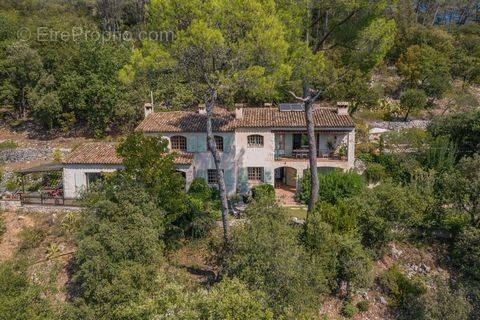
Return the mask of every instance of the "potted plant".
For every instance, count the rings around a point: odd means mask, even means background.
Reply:
[[[347,158],[347,156],[348,150],[346,145],[342,145],[339,149],[338,154],[341,160],[346,160]]]

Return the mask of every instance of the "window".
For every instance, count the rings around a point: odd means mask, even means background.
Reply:
[[[222,151],[223,152],[224,150],[223,137],[219,136],[214,136],[214,138],[216,145],[218,151]],[[210,150],[210,148],[208,142],[208,137],[207,139],[207,149]]]
[[[249,147],[263,147],[264,143],[264,139],[263,136],[259,135],[251,135],[247,137],[248,148]]]
[[[87,189],[90,189],[95,183],[103,178],[102,174],[99,172],[88,172],[90,173],[86,173]]]
[[[248,180],[251,181],[263,181],[264,173],[264,168],[262,167],[248,167]]]
[[[173,150],[182,151],[186,151],[187,149],[187,139],[183,136],[174,136],[170,138],[171,144],[171,149]]]
[[[214,185],[218,184],[218,179],[217,170],[215,169],[208,169],[207,174],[207,178],[208,184],[212,185],[216,184]]]

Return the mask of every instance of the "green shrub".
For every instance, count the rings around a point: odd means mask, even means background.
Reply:
[[[352,303],[348,302],[346,302],[343,306],[341,312],[343,316],[347,318],[351,318],[355,316],[358,312],[358,309]]]
[[[178,218],[174,225],[180,229],[175,231],[174,234],[179,238],[184,235],[191,238],[203,238],[208,235],[215,224],[217,209],[219,205],[218,202],[211,199],[212,195],[212,189],[206,184],[204,179],[196,179],[195,183],[187,196],[187,212]]]
[[[386,176],[385,168],[380,164],[376,163],[369,163],[364,173],[365,179],[370,183],[377,183],[384,179]]]
[[[319,200],[328,202],[332,204],[335,204],[341,200],[356,196],[362,192],[364,188],[364,182],[362,177],[353,171],[349,172],[344,172],[340,170],[334,170],[326,174],[319,174]],[[310,181],[310,172],[307,170],[301,182],[301,190],[297,195],[297,201],[304,203],[308,203],[311,188]]]
[[[464,320],[477,318],[475,316],[470,314],[472,310],[472,306],[467,299],[464,290],[453,290],[442,280],[437,279],[435,282],[435,288],[422,297],[422,309],[424,310],[424,314],[422,320],[435,320],[442,319],[449,320],[447,319]]]
[[[54,162],[61,163],[62,161],[62,153],[59,149],[55,149],[52,155],[53,160]]]
[[[10,176],[5,185],[5,186],[8,191],[14,191],[18,190],[21,186],[22,180],[21,182],[21,178],[18,175],[14,174]]]
[[[155,202],[156,198],[146,191],[143,184],[127,176],[122,172],[118,172],[87,194],[85,201],[86,206],[76,235],[78,246],[75,258],[75,267],[73,281],[81,290],[81,298],[89,308],[91,318],[153,318],[152,309],[145,310],[143,303],[146,297],[158,290],[155,281],[163,258],[164,238],[167,215]]]
[[[368,287],[373,282],[373,264],[369,255],[364,249],[359,240],[352,235],[347,234],[345,235],[334,233],[331,225],[325,222],[318,215],[313,215],[306,226],[303,236],[304,242],[308,250],[317,260],[321,261],[325,268],[324,273],[331,282],[331,285],[335,290],[340,281],[346,281],[348,285],[349,290],[356,288]]]
[[[15,149],[19,146],[18,145],[15,141],[9,140],[5,140],[7,141],[0,142],[0,151]]]
[[[370,211],[370,208],[366,208],[361,211],[358,220],[358,224],[360,233],[362,237],[362,243],[365,247],[370,248],[375,250],[378,255],[382,254],[388,243],[393,239],[392,224],[388,220],[372,211]]]
[[[364,182],[361,176],[354,172],[344,172],[340,170],[335,170],[325,175],[321,175],[319,178],[319,200],[323,200],[330,203],[335,204],[343,199],[346,199],[360,194],[364,188]]]
[[[174,224],[176,228],[169,233],[169,237],[177,240],[184,236],[197,239],[206,237],[214,226],[218,211],[221,205],[218,195],[218,191],[208,185],[205,179],[201,178],[195,178],[192,182],[189,189],[186,202],[187,206],[186,213],[178,217]]]
[[[212,199],[213,193],[212,187],[210,187],[205,179],[201,178],[194,178],[192,182],[188,191],[189,194],[205,201],[210,200]]]
[[[339,239],[338,246],[338,278],[345,281],[349,284],[349,291],[353,288],[367,288],[372,284],[374,279],[373,268],[373,263],[370,256],[366,250],[364,249],[359,240],[351,236],[344,236]]]
[[[316,216],[323,221],[331,225],[333,232],[338,233],[353,233],[357,228],[357,209],[354,202],[343,201],[333,205],[329,203],[324,201],[319,201],[315,207],[314,214]]]
[[[366,194],[361,198],[364,209],[389,221],[396,222],[407,223],[411,220],[416,219],[415,216],[422,214],[430,207],[430,204],[423,195],[417,193],[415,189],[399,185],[390,181],[386,181],[380,185],[370,190],[367,190]]]
[[[419,279],[410,279],[400,272],[398,266],[394,265],[394,266],[385,271],[380,280],[382,287],[389,297],[389,305],[400,313],[404,319],[415,319],[421,316],[422,312],[421,303],[421,297],[426,293],[426,289]]]
[[[20,234],[20,239],[19,250],[23,252],[33,249],[39,246],[44,239],[45,239],[46,235],[45,231],[39,228],[32,227],[28,227],[24,229],[23,229]]]
[[[215,218],[211,213],[207,212],[194,212],[192,216],[190,223],[186,230],[186,236],[197,239],[204,238],[208,235],[215,225]]]
[[[260,184],[262,185],[257,185],[252,188],[252,198],[257,201],[269,201],[274,202],[275,200],[275,190],[273,186],[269,184]]]
[[[474,279],[480,280],[480,229],[472,227],[465,229],[457,238],[454,244],[454,247],[452,255],[455,263],[462,272]]]
[[[357,307],[360,312],[365,312],[369,310],[370,306],[370,304],[368,300],[362,300],[357,303]]]
[[[15,263],[10,261],[0,263],[0,319],[55,319],[51,306],[45,297],[44,288],[31,282],[26,271],[26,265]]]
[[[324,273],[324,268],[313,260],[298,242],[298,229],[291,227],[283,211],[278,207],[255,202],[246,210],[251,222],[240,228],[232,228],[231,238],[229,248],[224,257],[225,265],[223,271],[225,275],[238,278],[245,283],[252,290],[260,290],[266,293],[269,305],[275,313],[277,319],[283,315],[288,315],[292,318],[300,313],[315,312],[320,294],[328,292],[327,282]]]
[[[200,315],[199,319],[257,319],[261,320],[274,319],[272,311],[267,306],[265,292],[249,290],[246,285],[236,279],[227,279],[223,280],[212,289],[206,297],[199,305]]]

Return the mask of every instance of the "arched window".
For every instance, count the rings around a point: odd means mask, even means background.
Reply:
[[[171,145],[171,149],[173,150],[180,151],[186,151],[187,149],[187,141],[186,137],[182,136],[174,136],[170,138]]]
[[[256,148],[263,147],[264,145],[264,137],[260,135],[250,135],[247,137],[247,141],[248,147]]]
[[[222,136],[214,136],[214,139],[216,144],[217,150],[222,152],[224,151],[224,147],[223,138]],[[208,137],[207,139],[207,149],[210,150],[210,148],[208,142]]]

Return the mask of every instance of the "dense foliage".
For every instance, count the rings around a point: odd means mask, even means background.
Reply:
[[[289,89],[300,93],[305,85],[326,88],[325,99],[352,101],[352,111],[367,108],[385,107],[395,115],[396,103],[390,104],[388,98],[399,100],[402,115],[407,117],[445,97],[457,102],[453,108],[450,104],[445,108],[451,109],[473,104],[465,87],[480,82],[479,31],[474,5],[456,1],[335,1],[309,0],[299,4],[282,1],[174,1],[168,0],[140,1],[26,1],[3,1],[0,5],[0,100],[15,119],[22,120],[30,118],[48,130],[68,132],[82,128],[86,133],[102,136],[107,133],[131,129],[141,117],[142,105],[153,94],[154,101],[172,109],[190,108],[204,99],[202,94],[207,85],[197,69],[206,71],[215,83],[221,84],[218,94],[221,103],[231,107],[235,101],[256,104],[291,100]],[[390,79],[393,71],[398,80],[368,84],[374,73],[379,73]],[[204,53],[203,58],[191,53],[194,47]],[[453,80],[463,82],[463,88],[459,90]],[[216,63],[210,65],[208,56],[215,56]]]
[[[0,263],[0,319],[4,320],[11,319],[55,319],[53,310],[48,300],[44,296],[41,286],[30,282],[26,269],[25,263],[17,264],[9,261]]]
[[[344,199],[352,197],[361,193],[364,187],[364,182],[361,176],[354,172],[344,172],[340,170],[334,170],[330,172],[319,176],[319,200],[334,204]],[[309,171],[307,170],[304,175],[304,177],[301,182],[301,191],[297,196],[297,200],[303,203],[307,203],[310,193],[310,188]]]
[[[158,109],[192,109],[213,92],[217,103],[231,108],[237,102],[258,105],[291,101],[291,91],[299,94],[308,88],[324,89],[322,100],[351,102],[350,113],[362,112],[386,119],[418,117],[425,109],[436,115],[427,130],[413,129],[396,131],[357,147],[357,156],[367,164],[363,177],[354,172],[333,171],[320,176],[319,201],[303,227],[293,226],[282,208],[275,206],[273,186],[261,185],[254,188],[244,223],[234,226],[227,246],[220,246],[213,225],[220,213],[219,193],[202,179],[194,179],[187,193],[165,140],[134,134],[127,136],[117,151],[124,160],[125,170],[107,176],[83,198],[86,207],[77,224],[70,293],[71,299],[57,315],[37,278],[20,260],[0,263],[0,319],[311,319],[319,316],[319,307],[327,294],[342,298],[341,315],[351,317],[368,309],[368,303],[353,303],[352,298],[361,290],[372,288],[374,281],[374,260],[382,256],[393,240],[442,243],[452,259],[452,281],[425,282],[422,277],[411,276],[398,265],[389,268],[377,279],[394,317],[401,319],[480,319],[480,179],[480,142],[478,102],[471,88],[480,83],[480,30],[477,5],[472,1],[325,1],[238,0],[10,1],[0,1],[0,112],[9,125],[22,127],[29,120],[49,132],[75,133],[77,129],[99,137],[132,129],[142,117],[141,105],[152,95]],[[169,260],[177,247],[205,239],[215,248],[214,275],[207,286],[188,284],[171,271],[174,263]],[[30,261],[29,253],[45,241],[46,233],[34,227],[23,230],[17,252]],[[301,183],[298,200],[307,203],[310,189],[308,171]],[[359,124],[359,140],[368,135]]]

